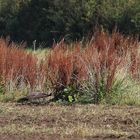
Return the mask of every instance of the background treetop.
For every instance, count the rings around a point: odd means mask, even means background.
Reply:
[[[75,40],[79,40],[87,36],[90,32],[94,32],[97,27],[102,27],[110,31],[117,25],[119,31],[125,34],[140,34],[140,0],[116,0],[118,1],[110,0],[50,0],[0,0],[0,36],[10,36],[12,40],[17,41],[27,41],[30,45],[35,39],[38,42],[46,42],[49,46],[54,40],[59,41],[64,37],[66,41],[70,42]]]

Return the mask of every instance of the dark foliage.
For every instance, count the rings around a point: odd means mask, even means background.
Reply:
[[[12,40],[19,41],[27,41],[30,45],[36,39],[38,43],[46,41],[48,45],[52,44],[54,41],[59,41],[63,38],[65,38],[65,41],[70,42],[74,40],[79,40],[86,36],[91,32],[94,32],[96,28],[100,27],[104,27],[110,31],[117,25],[119,31],[125,34],[139,34],[140,30],[140,0],[119,0],[114,2],[114,0],[66,0],[68,1],[62,0],[4,0],[0,0],[0,35],[6,36],[10,35]]]

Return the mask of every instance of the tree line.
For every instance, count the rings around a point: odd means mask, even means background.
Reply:
[[[90,33],[94,32],[97,28],[101,27],[108,30],[108,31],[112,31],[116,26],[121,33],[126,34],[140,34],[140,0],[91,0],[37,0],[0,0],[0,36],[10,36],[11,40],[17,41],[18,42],[23,41],[27,41],[30,45],[35,39],[38,42],[46,42],[49,46],[52,42],[61,40],[63,38],[68,42],[76,40],[80,40],[87,37]]]

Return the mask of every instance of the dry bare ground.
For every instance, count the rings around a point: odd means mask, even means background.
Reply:
[[[54,104],[52,104],[41,106],[17,105],[12,103],[0,103],[0,140],[33,140],[31,139],[40,140],[80,140],[107,139],[129,139],[136,140],[140,139],[140,111],[139,106],[118,106],[96,105],[73,105],[69,106]]]

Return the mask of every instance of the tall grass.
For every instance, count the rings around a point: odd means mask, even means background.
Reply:
[[[14,43],[9,43],[8,41],[1,38],[0,41],[0,75],[1,81],[5,87],[5,89],[9,91],[13,91],[20,88],[21,89],[28,88],[31,90],[33,90],[39,84],[38,80],[42,81],[42,77],[41,75],[43,72],[42,67],[43,67],[41,63],[38,64],[38,61],[36,56],[35,56],[31,53],[27,53],[24,49],[22,44],[20,45],[18,45]]]
[[[52,49],[49,50],[44,57],[38,58],[34,53],[26,51],[23,47],[23,45],[18,45],[14,43],[10,43],[6,40],[0,38],[0,91],[6,92],[7,91],[24,90],[22,89],[33,90],[39,90],[44,91],[49,90],[53,91],[54,95],[54,100],[76,101],[82,99],[82,97],[86,97],[89,100],[94,103],[98,103],[105,99],[108,101],[113,97],[129,91],[128,90],[131,86],[128,81],[132,79],[139,83],[140,77],[140,68],[139,43],[137,38],[131,37],[126,37],[119,33],[114,31],[111,35],[107,32],[102,31],[100,32],[96,32],[94,36],[90,40],[83,44],[79,42],[76,42],[70,45],[65,44],[64,40],[58,43],[52,45]]]
[[[139,58],[138,55],[138,42],[135,38],[129,37],[125,37],[119,33],[115,32],[111,34],[104,32],[97,32],[95,36],[88,42],[83,46],[79,43],[72,44],[71,47],[66,45],[63,41],[58,44],[54,45],[54,47],[50,53],[48,57],[48,70],[49,74],[48,75],[49,79],[54,87],[52,88],[56,89],[56,94],[60,95],[59,90],[65,97],[66,93],[64,91],[65,88],[75,85],[74,95],[76,90],[78,95],[80,93],[81,95],[86,94],[90,95],[90,99],[95,103],[99,102],[106,97],[111,97],[113,93],[114,95],[118,92],[121,92],[127,89],[129,85],[125,86],[126,79],[127,77],[139,77],[134,75],[139,74],[138,69]],[[117,78],[123,73],[123,74],[121,79]],[[74,91],[70,90],[70,95]],[[120,73],[118,76],[118,71]]]

